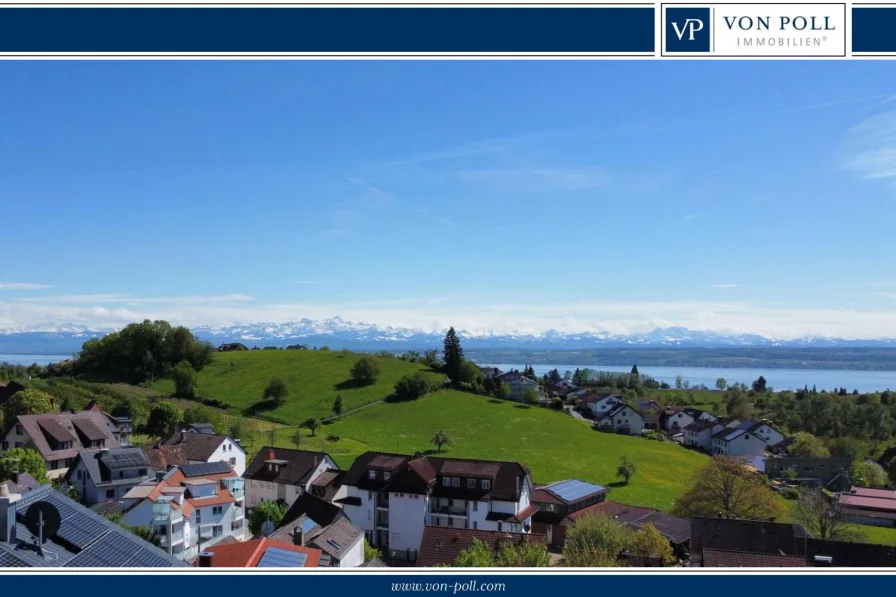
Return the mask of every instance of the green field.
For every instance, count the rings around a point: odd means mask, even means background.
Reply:
[[[368,450],[410,453],[434,449],[428,442],[434,431],[444,429],[455,442],[442,451],[447,456],[518,461],[529,467],[537,484],[572,478],[578,478],[605,485],[616,482],[615,470],[622,455],[627,456],[639,467],[631,485],[611,488],[612,500],[670,510],[675,498],[683,491],[697,467],[706,462],[706,457],[671,443],[596,432],[587,424],[562,413],[538,407],[527,408],[517,404],[455,391],[441,391],[413,402],[376,405],[321,428],[315,438],[305,436],[302,447],[306,449],[325,449],[341,467],[348,467],[356,456]],[[278,433],[278,445],[294,447],[289,438],[295,430],[282,429]],[[339,441],[327,441],[326,435],[339,436]]]
[[[337,395],[342,395],[344,411],[386,398],[392,393],[395,383],[403,376],[425,370],[423,366],[393,358],[375,357],[382,371],[374,384],[358,387],[351,384],[350,370],[360,355],[350,352],[298,350],[278,350],[217,353],[213,362],[197,374],[197,386],[201,396],[222,401],[242,412],[247,412],[262,399],[263,390],[272,378],[279,377],[286,382],[289,394],[282,405],[275,409],[258,412],[259,416],[290,424],[296,424],[311,416],[324,417],[331,416],[333,403]],[[152,387],[161,393],[170,394],[175,390],[172,379],[162,379]],[[429,372],[434,382],[444,379],[442,375]]]

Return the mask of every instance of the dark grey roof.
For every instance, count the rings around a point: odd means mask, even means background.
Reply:
[[[314,535],[308,544],[321,550],[337,560],[342,560],[345,556],[364,536],[364,531],[347,518],[340,518]]]
[[[329,458],[329,455],[323,452],[298,450],[276,447],[263,446],[248,465],[243,475],[244,478],[289,485],[305,485],[313,473],[324,459]],[[267,461],[271,460],[271,451],[275,460],[286,461],[274,472],[270,471],[266,465]]]
[[[209,423],[194,423],[187,426],[199,433],[213,435],[214,433],[214,425]]]
[[[694,433],[698,433],[707,429],[710,429],[720,423],[703,419],[698,419],[684,428],[686,431],[690,431]]]
[[[37,567],[116,567],[140,568],[149,567],[184,567],[186,564],[114,523],[47,486],[43,486],[22,496],[15,504],[16,517],[15,536],[10,542],[0,542],[0,562],[10,562],[5,565]],[[60,512],[62,523],[56,536],[45,542],[40,553],[33,548],[35,540],[24,524],[24,517],[30,506],[38,502],[49,503]]]
[[[233,470],[231,466],[228,462],[220,461],[215,462],[188,464],[182,465],[180,469],[184,476],[188,478],[193,477],[202,477],[208,475],[215,475],[227,473]]]
[[[176,432],[161,442],[162,445],[177,446],[181,447],[186,458],[190,461],[207,461],[221,445],[224,441],[231,439],[227,436],[192,432]],[[239,449],[244,451],[237,443],[230,440]]]
[[[154,475],[148,459],[141,448],[128,448],[79,450],[77,460],[72,464],[65,478],[71,478],[81,461],[95,486],[112,486],[132,484],[138,484]],[[111,471],[120,472],[127,470],[140,470],[145,469],[146,473],[142,476],[123,479],[112,479]]]
[[[91,510],[105,516],[116,514],[123,513],[125,509],[125,505],[123,501],[116,501],[108,501],[104,503],[96,504],[90,507]]]

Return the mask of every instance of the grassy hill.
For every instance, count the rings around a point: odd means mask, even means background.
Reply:
[[[264,388],[272,378],[278,377],[286,382],[289,394],[282,405],[276,409],[260,412],[261,416],[289,424],[297,424],[310,416],[331,417],[333,403],[337,395],[342,395],[344,412],[383,399],[392,393],[395,383],[403,376],[426,370],[423,366],[393,358],[375,357],[382,371],[374,384],[358,387],[351,382],[350,370],[360,355],[342,351],[274,350],[218,353],[212,363],[197,374],[197,384],[200,395],[221,401],[242,412],[249,412],[262,398]],[[171,394],[175,390],[171,378],[158,381],[152,388],[162,393]],[[443,375],[430,372],[433,381],[444,379]]]
[[[706,461],[706,457],[671,443],[596,432],[587,424],[561,413],[542,408],[527,408],[512,402],[494,400],[487,397],[445,390],[413,402],[379,404],[321,428],[315,438],[305,437],[302,447],[306,449],[322,448],[331,454],[341,467],[348,467],[356,456],[370,449],[405,453],[432,450],[429,440],[435,431],[443,428],[455,442],[442,451],[447,456],[520,461],[529,467],[537,484],[572,478],[580,478],[606,486],[617,481],[615,471],[621,457],[625,455],[637,465],[638,471],[630,485],[612,488],[612,499],[669,510],[676,496],[683,491],[696,468]],[[289,438],[295,431],[285,429],[278,432],[278,445],[294,447]],[[327,441],[326,435],[339,436],[339,441]]]

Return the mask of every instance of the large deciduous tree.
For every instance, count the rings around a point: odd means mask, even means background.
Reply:
[[[770,520],[782,515],[782,507],[775,494],[767,488],[762,478],[733,457],[717,456],[699,469],[694,477],[692,486],[676,500],[673,510],[676,516],[686,517],[699,516],[748,519],[753,520]]]

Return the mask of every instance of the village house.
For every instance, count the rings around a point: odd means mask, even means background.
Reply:
[[[735,457],[746,456],[761,455],[765,453],[766,443],[763,438],[745,429],[740,428],[730,429],[726,428],[713,435],[712,440],[712,455],[718,455]]]
[[[65,496],[48,485],[26,489],[21,492],[10,492],[8,483],[0,483],[0,566],[23,568],[63,567],[68,568],[150,568],[181,567],[186,565],[159,548],[135,535],[126,529]],[[28,512],[36,513],[33,507],[54,510],[59,513],[60,524],[53,534],[44,534],[41,549],[34,549],[39,529],[29,522]]]
[[[288,449],[263,446],[250,463],[242,477],[246,478],[247,505],[250,510],[262,501],[274,501],[281,500],[290,507],[304,492],[312,490],[313,483],[330,470],[338,471],[338,467],[330,456],[323,452]],[[326,479],[331,482],[335,479],[335,475],[327,475]],[[318,485],[318,491],[326,491],[326,485],[322,488]]]
[[[142,449],[130,448],[80,450],[65,475],[65,481],[76,488],[83,504],[89,506],[110,501],[122,500],[125,494],[133,487],[154,478],[154,472]]]
[[[233,439],[225,435],[218,435],[195,430],[195,424],[193,431],[178,431],[172,434],[160,443],[164,446],[177,446],[182,450],[188,464],[193,464],[219,462],[227,462],[240,476],[246,471],[246,451]]]
[[[129,447],[133,428],[131,420],[127,417],[116,417],[104,411],[97,400],[91,400],[84,410],[101,413],[106,421],[107,426],[121,447]]]
[[[735,428],[742,423],[738,420],[734,419],[722,418],[715,420],[701,418],[693,422],[684,428],[684,446],[704,452],[711,452],[713,444],[712,440],[714,435],[726,429],[730,429]]]
[[[587,408],[593,414],[595,418],[598,418],[622,404],[624,404],[623,398],[618,395],[599,395],[593,393],[582,399],[584,404]]]
[[[497,378],[505,373],[496,367],[492,367],[478,366],[477,364],[477,368],[480,372],[484,378]]]
[[[876,489],[853,487],[847,492],[843,493],[838,497],[842,513],[847,520],[860,524],[889,527],[896,527],[896,490],[888,489]]]
[[[98,448],[118,449],[120,445],[103,413],[92,411],[68,411],[70,412],[29,415],[19,415],[0,442],[0,456],[9,449],[33,446],[41,455],[47,463],[47,473],[52,479],[63,476],[80,450]]]
[[[176,427],[175,432],[197,433],[209,435],[214,435],[215,433],[214,425],[209,423],[182,423]]]
[[[350,568],[362,566],[364,562],[364,531],[350,519],[339,506],[314,496],[309,492],[305,492],[293,504],[287,512],[276,531],[268,538],[319,549],[323,553],[321,566],[328,567]]]
[[[622,403],[617,405],[603,414],[598,416],[594,424],[595,428],[602,431],[612,431],[620,434],[635,435],[639,435],[643,432],[644,425],[642,416],[633,408],[626,404]]]
[[[313,568],[321,566],[321,550],[265,538],[242,542],[230,542],[206,548],[200,553],[193,563],[193,567],[212,568]]]
[[[158,482],[152,481],[134,487],[124,496],[125,512],[121,521],[129,525],[150,528],[161,541],[161,546],[178,559],[191,559],[200,552],[230,537],[241,542],[246,536],[244,482],[227,462],[216,461],[211,463],[189,464],[174,468],[163,474]]]
[[[695,421],[700,419],[712,421],[716,419],[711,413],[698,409],[690,407],[683,408],[671,406],[666,408],[661,415],[661,425],[663,429],[671,433],[681,433],[689,425]]]
[[[451,566],[463,552],[470,549],[474,540],[478,540],[487,546],[492,552],[497,552],[503,544],[510,543],[514,545],[533,544],[544,546],[545,542],[545,536],[534,533],[516,533],[442,527],[426,526],[423,532],[416,567]]]
[[[852,462],[851,458],[819,457],[774,456],[769,455],[765,459],[765,473],[769,478],[776,479],[783,478],[785,470],[793,470],[795,482],[804,485],[820,486],[835,491],[840,491],[849,488],[848,479],[848,472]]]
[[[425,526],[527,533],[531,531],[531,518],[538,508],[530,503],[532,488],[531,475],[527,468],[516,462],[470,460],[417,455],[412,456],[374,452],[367,452],[357,458],[343,479],[346,496],[337,500],[351,520],[363,529],[371,545],[381,548],[389,557],[414,562],[417,558]]]
[[[527,377],[519,376],[502,383],[509,388],[508,399],[516,401],[522,401],[528,391],[534,392],[539,400],[543,398],[543,391],[540,385],[535,381]]]

